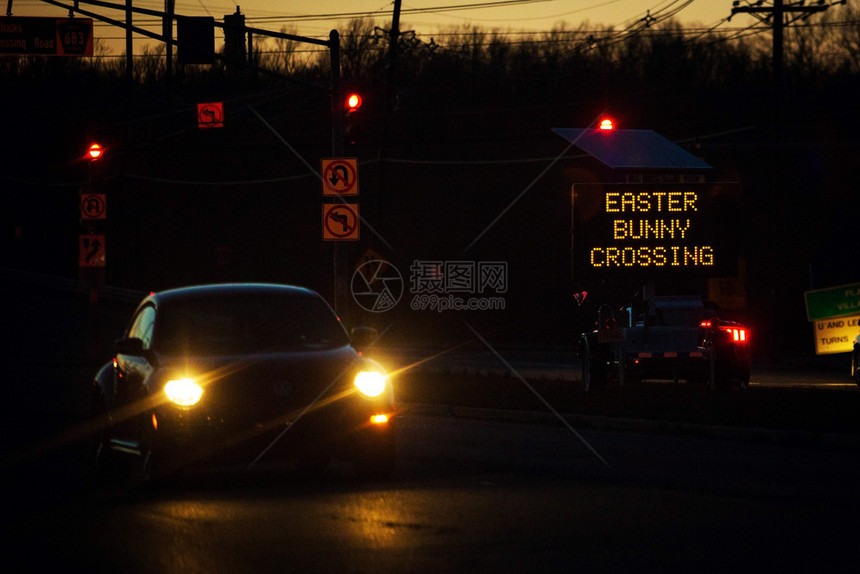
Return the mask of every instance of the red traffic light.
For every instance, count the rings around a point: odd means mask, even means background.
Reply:
[[[599,128],[601,130],[610,130],[614,129],[614,124],[612,119],[610,118],[605,118],[600,121]]]
[[[104,148],[98,143],[94,143],[89,146],[87,153],[87,156],[92,160],[97,160],[101,158],[104,152]]]
[[[361,96],[357,93],[350,93],[346,99],[346,108],[349,113],[353,112],[359,109],[362,104],[362,100]]]

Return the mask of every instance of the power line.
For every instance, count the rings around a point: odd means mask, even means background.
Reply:
[[[727,29],[724,25],[731,20],[730,16],[706,28],[690,28],[670,29],[662,28],[658,25],[667,21],[692,4],[694,0],[668,0],[647,11],[645,16],[630,20],[628,25],[621,31],[593,30],[518,32],[449,32],[434,34],[433,37],[454,39],[458,37],[491,36],[496,43],[503,38],[509,39],[505,45],[550,45],[563,42],[578,41],[590,44],[596,42],[611,46],[634,36],[665,37],[675,35],[687,38],[686,42],[691,43],[702,37],[714,34],[718,29],[723,34],[712,39],[711,43],[738,39],[763,32],[767,29],[753,26],[737,29]],[[448,9],[460,10],[517,5],[549,0],[500,0],[496,2],[454,4],[446,6],[404,10],[433,12]],[[732,12],[760,14],[764,11],[775,9],[763,5],[763,1],[752,4],[747,0],[744,5],[736,1]],[[833,4],[806,6],[799,2],[787,4],[786,10],[799,12],[803,14],[820,11]],[[143,18],[134,22],[139,28],[161,30],[163,20],[155,18]],[[333,19],[349,16],[377,15],[380,11],[368,12],[346,12],[322,16]],[[107,42],[121,40],[121,36],[104,36],[96,40]],[[314,53],[322,50],[310,48],[303,50],[292,50],[296,53]],[[260,22],[284,17],[262,17],[253,19]],[[113,54],[97,54],[94,58],[115,58]],[[294,18],[311,19],[322,15],[302,15]],[[278,50],[267,50],[266,53],[278,53]],[[774,5],[781,4],[783,0],[775,0]],[[100,27],[113,24],[96,23]],[[802,26],[810,26],[809,22],[803,22]],[[836,26],[833,22],[826,26]],[[613,0],[602,5],[612,4]]]
[[[751,14],[763,22],[771,24],[773,32],[772,60],[774,91],[774,102],[778,114],[782,104],[784,84],[784,30],[786,26],[786,18],[790,19],[789,23],[807,18],[813,14],[822,12],[837,4],[842,4],[845,0],[830,1],[826,0],[821,0],[816,4],[807,6],[804,0],[793,1],[789,0],[773,0],[769,6],[761,0],[752,3],[748,0],[736,0],[732,9],[732,15],[739,14]]]

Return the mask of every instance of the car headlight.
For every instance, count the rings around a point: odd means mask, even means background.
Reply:
[[[203,393],[203,388],[193,380],[188,378],[169,380],[164,388],[165,393],[170,401],[180,406],[189,407],[200,401]]]
[[[368,397],[376,397],[380,395],[385,391],[386,385],[386,375],[377,371],[360,371],[355,378],[354,383],[361,393]]]

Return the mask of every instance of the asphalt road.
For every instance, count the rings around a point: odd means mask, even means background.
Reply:
[[[587,395],[578,383],[578,364],[570,351],[531,353],[483,349],[428,359],[428,353],[388,349],[390,368],[410,367],[396,376],[403,413],[397,472],[391,481],[365,484],[352,478],[348,465],[335,464],[327,481],[302,481],[288,465],[252,469],[213,469],[187,477],[187,481],[102,492],[93,489],[88,464],[88,384],[97,360],[82,358],[86,349],[49,319],[66,308],[42,299],[48,331],[23,333],[8,349],[45,349],[46,355],[6,356],[7,410],[2,429],[3,529],[1,558],[7,571],[57,569],[136,572],[429,571],[617,571],[837,570],[857,563],[856,526],[860,500],[855,493],[860,473],[860,393],[836,359],[825,363],[756,366],[749,391],[714,392],[686,385],[651,384]]]
[[[302,480],[289,465],[203,470],[175,482],[105,490],[93,489],[87,449],[86,393],[90,364],[41,364],[39,385],[23,385],[29,368],[7,378],[26,400],[4,418],[2,560],[9,572],[27,563],[27,570],[154,572],[276,572],[459,571],[482,572],[563,571],[724,572],[731,570],[838,571],[860,558],[855,540],[860,498],[856,493],[860,472],[860,393],[857,389],[754,385],[747,391],[714,392],[686,385],[650,384],[589,395],[569,380],[412,369],[397,376],[402,413],[397,472],[389,482],[357,482],[346,463],[335,463],[326,481]]]
[[[471,349],[430,349],[381,346],[373,351],[383,363],[394,369],[432,373],[503,378],[522,378],[528,380],[547,380],[580,383],[582,379],[581,364],[575,348],[565,349],[527,349],[493,348],[482,345],[473,345]],[[751,386],[794,388],[827,388],[852,389],[858,387],[851,377],[850,366],[850,354],[838,354],[825,356],[805,357],[783,357],[780,362],[758,360],[753,363],[750,382]]]
[[[6,570],[45,570],[147,572],[483,572],[588,571],[686,572],[854,570],[860,551],[856,543],[860,449],[789,446],[747,439],[572,428],[566,426],[422,414],[415,408],[402,418],[397,472],[389,482],[367,483],[353,479],[348,463],[334,463],[327,478],[308,482],[286,465],[199,470],[173,482],[108,492],[83,489],[62,495],[47,490],[66,479],[59,468],[43,479],[43,491],[35,498],[5,489],[2,560]]]

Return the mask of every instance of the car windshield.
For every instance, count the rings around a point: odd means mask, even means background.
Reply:
[[[215,295],[181,299],[167,302],[159,308],[154,332],[153,347],[160,352],[168,355],[179,354],[201,355],[266,353],[300,349],[323,349],[347,344],[348,339],[344,330],[331,310],[320,298],[314,296],[254,293],[246,295]]]

